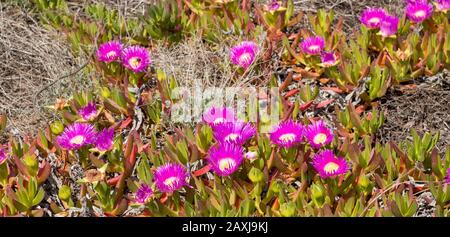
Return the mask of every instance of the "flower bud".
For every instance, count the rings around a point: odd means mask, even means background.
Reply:
[[[296,211],[296,207],[295,203],[291,202],[287,202],[289,203],[285,203],[281,204],[280,208],[280,212],[283,217],[290,217],[294,216]]]
[[[271,191],[276,194],[278,194],[280,191],[282,187],[282,184],[280,182],[276,181],[272,183],[270,187]]]
[[[53,134],[58,135],[64,131],[64,126],[60,121],[57,121],[53,122],[50,126],[50,128]]]
[[[71,191],[70,187],[66,185],[62,185],[59,190],[58,195],[60,199],[64,201],[68,201],[70,199],[71,195]]]
[[[33,176],[38,174],[37,173],[39,168],[39,163],[37,158],[32,155],[26,154],[23,159],[23,162],[27,168],[29,173]]]
[[[263,181],[264,177],[264,175],[262,171],[257,168],[253,167],[252,167],[248,174],[249,179],[254,183],[257,183]]]
[[[111,94],[110,90],[106,87],[102,87],[101,89],[101,93],[102,97],[107,98],[109,98]]]

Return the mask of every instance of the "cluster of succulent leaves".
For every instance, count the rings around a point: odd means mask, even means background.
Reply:
[[[257,152],[255,158],[245,160],[238,171],[229,177],[220,177],[208,171],[205,160],[210,147],[215,145],[211,128],[204,124],[174,126],[167,123],[170,113],[170,105],[178,101],[170,96],[177,85],[177,79],[165,73],[163,68],[151,68],[145,73],[135,74],[114,63],[108,64],[99,62],[93,57],[86,70],[97,72],[97,76],[93,90],[74,93],[71,98],[58,100],[51,108],[60,113],[60,120],[53,122],[33,138],[10,138],[7,145],[8,159],[0,164],[0,213],[4,216],[18,215],[41,216],[45,214],[43,208],[35,208],[45,202],[54,215],[66,216],[81,209],[90,209],[97,215],[118,216],[130,214],[130,210],[141,208],[141,215],[150,216],[413,216],[418,210],[417,196],[429,190],[437,201],[435,216],[450,216],[450,187],[443,182],[450,166],[450,148],[441,153],[435,148],[439,135],[411,133],[413,141],[381,143],[377,142],[376,132],[384,123],[384,115],[375,108],[366,112],[359,108],[370,106],[370,102],[383,96],[389,86],[401,83],[423,75],[432,75],[450,66],[450,30],[448,16],[437,12],[420,30],[403,17],[400,21],[397,37],[384,40],[362,25],[351,37],[342,32],[342,20],[335,20],[332,12],[321,11],[308,17],[312,31],[295,27],[304,17],[302,13],[294,14],[293,3],[288,0],[279,11],[270,11],[261,6],[251,6],[250,1],[183,0],[168,0],[149,6],[145,14],[138,19],[126,19],[118,17],[118,12],[100,4],[87,6],[85,14],[75,17],[64,0],[33,0],[42,23],[63,31],[75,52],[89,52],[100,43],[119,38],[125,43],[138,44],[151,48],[155,44],[173,44],[198,33],[212,44],[230,36],[246,39],[265,37],[263,57],[268,58],[279,54],[282,65],[294,69],[280,85],[274,78],[270,83],[279,87],[281,92],[303,78],[330,79],[342,93],[349,93],[363,83],[367,88],[362,106],[347,105],[344,109],[335,108],[334,123],[335,140],[327,147],[351,162],[351,170],[346,174],[335,178],[321,179],[310,167],[315,150],[302,143],[292,152],[280,152],[270,141],[267,134],[259,134],[245,145],[245,150]],[[105,152],[82,149],[70,151],[61,149],[55,140],[66,126],[80,120],[77,110],[93,100],[99,107],[99,113],[91,123],[99,130],[108,127],[115,128],[114,148]],[[142,184],[153,186],[153,170],[169,161],[183,164],[190,172],[189,185],[173,193],[155,192],[145,204],[136,203],[134,195]],[[324,103],[315,104],[319,87],[302,86],[294,91],[290,91],[278,101],[283,111],[282,119],[302,120],[309,124],[307,112],[322,108]],[[340,62],[334,67],[323,67],[298,49],[300,39],[317,34],[325,39],[326,49],[336,51]],[[80,166],[84,173],[77,179],[76,184],[71,183],[73,166]],[[58,190],[56,194],[44,189],[44,183],[56,183]],[[6,128],[6,119],[3,115],[0,120],[0,130]],[[75,192],[74,186],[79,186],[79,192]]]

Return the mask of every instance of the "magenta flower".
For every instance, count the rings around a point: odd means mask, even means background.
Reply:
[[[348,163],[344,158],[340,157],[336,157],[333,152],[334,151],[329,150],[325,150],[320,153],[315,155],[312,162],[312,165],[317,172],[320,176],[322,178],[334,177],[340,175],[344,174],[348,172],[350,168]]]
[[[378,8],[369,8],[365,10],[364,10],[360,18],[361,23],[365,25],[366,27],[371,29],[375,29],[380,27],[382,21],[387,14],[384,9]]]
[[[123,50],[121,57],[122,62],[124,66],[134,72],[140,72],[145,71],[151,62],[150,55],[147,49],[143,47],[137,46],[132,46]]]
[[[85,106],[83,107],[78,110],[78,114],[81,115],[84,120],[89,121],[93,119],[97,116],[97,111],[96,106],[94,102],[90,102]]]
[[[234,173],[239,167],[243,160],[243,148],[239,146],[229,143],[222,143],[215,147],[213,147],[209,150],[208,161],[211,166],[211,168],[217,175],[222,176],[228,176]]]
[[[407,5],[408,4],[421,3],[426,3],[429,1],[427,0],[406,0]]]
[[[202,120],[213,128],[218,125],[222,123],[233,122],[235,122],[237,119],[233,109],[225,107],[212,107],[202,115]]]
[[[175,163],[167,163],[157,168],[154,174],[154,178],[157,188],[162,192],[172,192],[180,189],[187,184],[187,179],[189,175],[185,167],[179,164]]]
[[[102,132],[97,133],[94,143],[96,148],[100,151],[105,151],[109,150],[113,147],[114,135],[114,129],[112,128],[106,128],[101,131]]]
[[[323,67],[331,67],[337,65],[338,62],[337,57],[334,52],[324,51],[321,55],[321,63]]]
[[[227,142],[232,143],[238,145],[243,145],[244,143],[255,135],[256,131],[255,127],[252,124],[243,122],[231,122],[227,123],[222,123],[214,127],[214,136],[217,141],[221,143]]]
[[[288,148],[300,142],[301,142],[303,135],[304,128],[302,125],[291,120],[290,120],[283,122],[273,128],[271,133],[270,134],[270,139],[272,143],[282,147]]]
[[[138,203],[143,204],[147,203],[151,197],[153,193],[153,190],[148,185],[144,184],[142,184],[138,190],[137,190],[135,194],[135,198]]]
[[[323,38],[319,36],[312,36],[314,37],[309,37],[305,39],[301,42],[301,49],[306,53],[312,55],[316,55],[320,54],[325,46],[325,42]]]
[[[448,184],[450,184],[450,168],[448,168],[446,177],[445,178],[445,182]]]
[[[380,34],[384,37],[389,37],[394,35],[397,33],[398,29],[399,22],[399,18],[390,15],[386,15],[384,19],[382,21],[380,27]]]
[[[322,120],[320,120],[309,125],[305,130],[305,135],[307,139],[308,139],[311,146],[312,147],[317,149],[324,145],[328,144],[332,142],[334,137],[332,132],[325,124]]]
[[[90,124],[82,123],[73,123],[65,128],[62,134],[57,137],[57,143],[63,148],[70,150],[75,150],[87,145],[91,144],[94,142],[96,134],[94,127]]]
[[[118,41],[110,41],[100,45],[97,52],[97,57],[99,61],[109,63],[116,60],[120,57],[122,49],[122,44]]]
[[[450,0],[437,0],[436,2],[437,10],[439,11],[448,12],[446,11],[450,10]]]
[[[271,2],[264,6],[264,9],[267,11],[273,12],[272,13],[281,9],[281,3],[282,5],[281,1],[273,0]]]
[[[254,42],[250,41],[244,41],[238,45],[231,48],[230,53],[230,59],[232,63],[246,69],[252,64],[259,50],[258,46]]]
[[[4,148],[0,146],[0,164],[3,164],[7,159],[7,152],[3,149]]]
[[[281,2],[279,1],[273,0],[275,1],[272,1],[269,5],[269,10],[272,11],[277,11],[281,6]]]
[[[420,23],[429,18],[432,14],[433,9],[433,5],[426,2],[415,2],[417,3],[408,4],[406,8],[406,14],[408,18],[412,21],[416,23]]]

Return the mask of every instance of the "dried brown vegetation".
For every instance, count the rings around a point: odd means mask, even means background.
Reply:
[[[409,89],[393,89],[382,100],[382,107],[386,115],[386,120],[384,124],[380,129],[379,133],[380,137],[383,142],[393,141],[396,142],[403,141],[411,136],[410,130],[415,128],[419,133],[430,132],[440,132],[440,139],[437,146],[440,151],[444,152],[446,147],[450,145],[450,109],[449,105],[450,97],[450,73],[446,71],[433,77],[425,78],[423,82]]]
[[[43,109],[45,105],[53,104],[57,98],[69,94],[73,89],[80,88],[82,77],[69,77],[44,91],[35,99],[36,93],[53,81],[77,67],[79,62],[72,54],[69,47],[57,32],[43,28],[28,12],[16,6],[0,3],[0,113],[6,113],[9,119],[9,130],[14,134],[22,134],[34,133],[38,128],[42,128],[54,116]]]

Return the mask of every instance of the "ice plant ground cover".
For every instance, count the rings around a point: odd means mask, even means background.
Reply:
[[[60,115],[34,136],[8,136],[8,120],[6,115],[0,115],[0,130],[9,137],[0,147],[0,215],[5,216],[335,216],[416,216],[420,208],[418,200],[422,193],[430,193],[436,203],[431,216],[450,216],[450,147],[437,147],[440,131],[418,133],[411,128],[411,140],[380,142],[376,134],[386,121],[386,115],[378,108],[389,88],[410,88],[420,78],[425,78],[450,70],[450,33],[448,1],[404,1],[401,16],[380,7],[369,7],[361,12],[352,35],[343,31],[343,20],[335,18],[334,13],[319,9],[315,15],[294,11],[293,1],[270,1],[259,3],[252,1],[170,0],[148,5],[141,17],[133,18],[118,17],[118,12],[102,4],[88,4],[82,14],[73,12],[69,1],[55,0],[33,0],[32,5],[41,24],[61,32],[76,52],[85,52],[90,56],[88,63],[75,72],[91,78],[94,86],[88,90],[78,91],[45,107]],[[197,83],[196,78],[177,78],[158,66],[155,47],[162,46],[172,49],[194,37],[199,37],[213,50],[224,44],[228,46],[224,57],[205,60],[204,64],[213,64],[220,68],[232,68],[229,87],[207,87],[183,88],[187,79]],[[239,81],[252,73],[257,76],[243,85]],[[324,99],[323,94],[331,92],[342,97]],[[348,98],[339,104],[336,98]],[[308,22],[307,28],[300,23],[304,20]],[[175,119],[181,114],[185,120]]]

